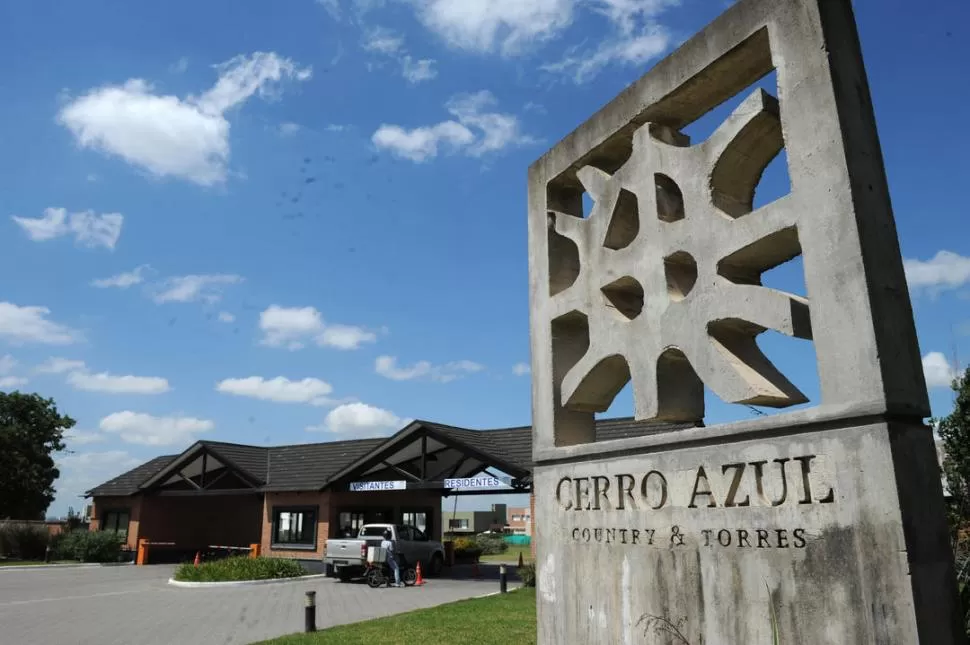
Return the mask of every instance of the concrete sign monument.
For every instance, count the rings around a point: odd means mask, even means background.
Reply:
[[[860,47],[849,0],[741,0],[537,161],[530,169],[529,219],[539,637],[540,644],[649,643],[686,645],[854,644],[943,645],[963,642],[936,452],[924,420],[930,410]],[[785,408],[808,400],[761,352],[755,338],[767,329],[814,342],[821,393],[817,405],[748,421],[596,443],[594,419],[631,380],[636,418],[699,423],[704,417],[704,385],[727,402]],[[752,196],[765,167],[785,148],[792,190],[782,198],[755,210]],[[801,254],[807,298],[764,287],[761,274]],[[691,142],[681,129],[739,93],[739,105],[705,141]],[[778,96],[747,88],[773,70],[777,73]],[[584,192],[594,205],[583,218]]]

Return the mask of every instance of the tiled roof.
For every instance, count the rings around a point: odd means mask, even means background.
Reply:
[[[384,438],[264,447],[213,441],[198,442],[246,474],[265,491],[321,490],[333,476],[369,454],[389,440]],[[532,426],[487,430],[474,430],[425,421],[416,422],[454,441],[462,443],[484,455],[510,466],[528,472],[532,471]],[[90,496],[127,495],[136,493],[140,485],[155,475],[181,455],[171,455],[156,458],[89,491]],[[673,424],[650,422],[638,422],[629,418],[597,421],[596,440],[601,441],[655,434],[691,427],[695,424]]]
[[[137,491],[139,484],[153,476],[179,456],[177,454],[157,457],[98,486],[86,493],[91,496],[124,496],[129,495]]]
[[[283,446],[270,449],[270,479],[264,486],[265,490],[279,491],[284,490],[313,490],[322,488],[337,471],[383,444],[387,439],[363,439],[323,443]]]

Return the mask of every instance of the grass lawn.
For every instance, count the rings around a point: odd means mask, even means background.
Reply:
[[[531,546],[527,545],[510,545],[508,550],[504,553],[496,555],[484,555],[480,556],[480,562],[498,562],[517,563],[520,553],[521,553],[525,562],[531,561]]]
[[[396,645],[400,644],[445,643],[449,645],[534,645],[536,641],[536,597],[534,588],[527,588],[505,594],[457,602],[395,616],[326,629],[313,634],[296,634],[265,642],[259,645]]]

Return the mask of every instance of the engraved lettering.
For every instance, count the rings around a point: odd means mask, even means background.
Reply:
[[[757,548],[764,548],[770,546],[769,541],[769,532],[764,529],[757,529],[756,531],[758,538],[758,543]]]
[[[633,494],[633,490],[636,484],[636,480],[634,476],[630,474],[618,474],[617,479],[618,500],[617,507],[618,510],[624,510],[626,501],[628,498],[630,503],[631,508],[636,509],[637,507],[636,500]]]
[[[794,544],[795,548],[805,548],[806,544],[806,541],[804,536],[805,530],[801,528],[796,528],[798,529],[794,529],[793,534]]]
[[[608,496],[608,492],[610,488],[610,483],[609,478],[602,476],[595,476],[591,478],[593,483],[593,495],[592,510],[602,510],[600,504],[601,500],[604,502],[605,510],[610,510],[611,506]]]
[[[738,547],[750,547],[751,545],[749,541],[749,534],[747,530],[743,529],[738,529],[737,533],[738,535]]]
[[[810,478],[811,468],[811,461],[816,458],[816,455],[807,455],[809,456],[796,457],[795,460],[801,462],[802,482],[804,495],[798,504],[809,504],[813,503],[813,498]],[[828,492],[824,498],[817,500],[819,504],[834,503],[834,489],[830,487]]]
[[[645,475],[641,483],[641,495],[647,503],[652,509],[657,510],[666,505],[668,493],[667,490],[667,481],[663,474],[654,470]],[[660,488],[660,498],[658,504],[650,504],[648,490],[650,487],[651,477],[657,481]]]
[[[606,541],[607,543],[616,542],[616,528],[605,529]]]
[[[646,529],[645,532],[647,535],[647,544],[652,546],[653,544],[654,537],[655,531],[654,529]]]
[[[776,529],[778,548],[788,548],[788,531],[784,529]]]
[[[619,531],[621,539],[621,543],[623,544],[627,544],[627,541],[626,534],[628,530],[629,529],[621,528]]]
[[[631,529],[631,533],[632,535],[631,540],[632,544],[636,545],[639,539],[640,535],[640,530],[638,529]]]
[[[717,539],[720,544],[725,547],[730,546],[731,540],[732,535],[730,531],[726,529],[721,529],[718,533]]]
[[[743,474],[745,470],[746,463],[735,463],[722,466],[722,474],[727,474],[728,470],[733,468],[734,472],[733,476],[724,505],[726,507],[744,507],[750,505],[750,497],[746,495],[743,501],[734,502],[739,487],[741,483]]]
[[[711,534],[713,531],[712,529],[704,529],[703,528],[702,533],[703,534],[705,539],[705,543],[704,545],[709,547],[710,546],[710,542]]]
[[[594,528],[593,531],[594,540],[600,543],[603,539],[603,529],[599,528]]]
[[[681,530],[679,526],[675,525],[671,527],[670,545],[675,546],[683,546],[685,537]]]
[[[711,490],[704,466],[700,466],[698,469],[690,502],[687,508],[697,508],[695,502],[697,497],[705,495],[709,497],[710,500],[707,506],[712,509],[717,506],[714,496]],[[702,477],[706,490],[699,490]]]
[[[582,477],[573,479],[575,486],[575,494],[574,507],[576,511],[590,510],[590,504],[588,500],[590,491],[589,488],[589,477]],[[584,496],[587,498],[584,506]]]
[[[563,502],[562,488],[563,484],[567,484],[567,492],[569,489],[569,482],[571,482],[571,477],[564,477],[559,480],[556,489],[556,498],[565,511],[572,508],[573,504],[572,499],[567,499],[564,504]]]
[[[767,461],[750,462],[755,469],[756,489],[758,494],[761,499],[772,506],[779,506],[785,503],[788,493],[787,477],[785,464],[790,460],[786,458],[782,459],[775,459],[774,463],[778,463],[781,476],[781,484],[782,490],[780,499],[774,500],[769,499],[765,492],[764,481],[764,467]]]
[[[591,534],[589,528],[583,528],[581,532],[582,538],[587,542],[589,542],[591,538]]]
[[[577,540],[578,542],[578,538],[580,530],[579,528],[574,528],[572,532],[572,536],[573,540]]]

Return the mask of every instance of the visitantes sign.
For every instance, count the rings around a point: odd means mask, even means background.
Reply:
[[[353,482],[349,484],[350,491],[355,492],[375,491],[398,490],[403,490],[407,488],[407,481],[400,480],[398,481],[381,481],[359,482]]]
[[[511,478],[483,477],[478,477],[474,478],[462,478],[444,479],[444,487],[456,490],[473,490],[503,489],[511,486]]]

